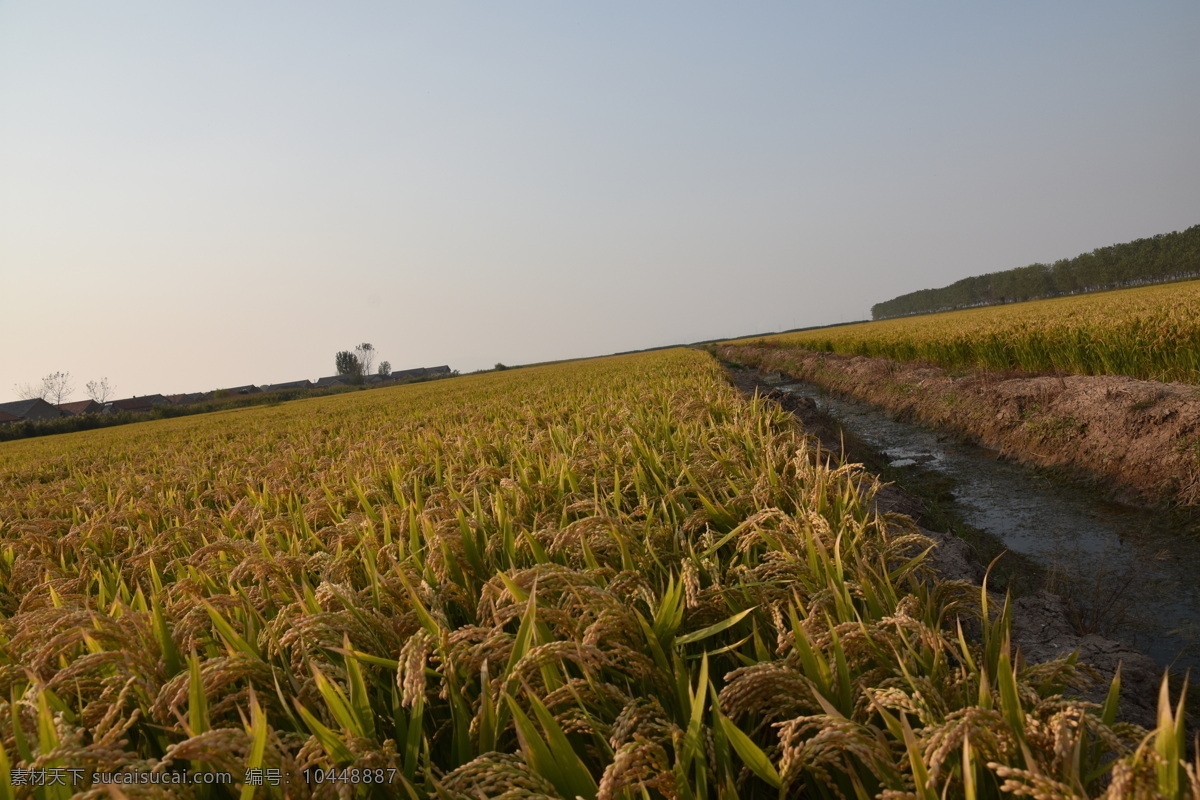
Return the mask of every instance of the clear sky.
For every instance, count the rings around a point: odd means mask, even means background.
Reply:
[[[869,317],[869,306],[900,293],[1200,224],[1200,3],[1175,2],[594,2],[58,2],[0,0],[0,400],[15,399],[14,386],[68,370],[79,384],[106,375],[121,396],[313,378],[334,373],[334,353],[368,340],[396,369],[446,363],[463,371]]]

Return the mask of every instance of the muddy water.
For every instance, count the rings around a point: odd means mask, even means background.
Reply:
[[[1088,621],[1102,633],[1134,644],[1164,666],[1200,668],[1200,538],[1166,513],[1128,507],[1098,498],[1096,493],[997,457],[995,452],[956,441],[925,428],[894,420],[873,407],[836,398],[807,383],[789,383],[776,388],[815,399],[819,408],[898,468],[917,467],[944,475],[953,481],[953,499],[944,504],[968,525],[999,538],[1008,549],[1025,554],[1057,576],[1056,592],[1072,596]]]

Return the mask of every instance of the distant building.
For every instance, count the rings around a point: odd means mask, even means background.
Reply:
[[[112,401],[106,404],[105,409],[111,411],[126,411],[138,413],[150,411],[153,407],[161,405],[170,405],[171,401],[161,394],[156,394],[122,399]]]
[[[405,370],[393,371],[390,376],[391,379],[397,381],[412,380],[424,378],[447,376],[452,374],[451,369],[446,365],[418,368]]]
[[[175,405],[187,405],[203,401],[211,398],[211,393],[194,392],[192,393],[185,393],[169,395],[165,397],[169,402]]]
[[[84,414],[98,414],[103,412],[104,406],[92,399],[60,404],[58,408],[66,414],[72,416],[78,416]]]
[[[0,404],[0,410],[22,421],[50,419],[56,419],[66,415],[65,413],[41,398],[32,398],[34,399],[22,400]]]
[[[246,386],[233,387],[222,390],[229,395],[242,395],[255,394],[261,391],[258,386],[250,385],[244,385]]]
[[[321,378],[317,380],[315,386],[319,388],[323,388],[346,385],[350,385],[354,376],[348,375],[335,375]]]
[[[313,382],[307,379],[302,380],[261,386],[261,391],[266,392],[305,389],[310,389],[314,387]]]
[[[4,411],[0,411],[0,425],[21,421],[20,418],[13,414]]]

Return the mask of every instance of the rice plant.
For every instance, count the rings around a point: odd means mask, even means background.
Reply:
[[[1198,770],[1169,697],[1155,733],[1116,721],[1117,684],[1102,707],[1069,698],[1087,674],[1073,659],[1027,665],[1008,643],[1009,609],[971,585],[939,581],[924,561],[931,545],[907,520],[874,511],[875,478],[824,453],[774,403],[738,396],[704,353],[678,350],[500,373],[0,445],[0,799],[108,796],[91,774],[228,772],[229,786],[122,786],[127,797],[683,798],[1092,796],[1116,786],[1134,795],[1196,798]],[[73,786],[30,786],[30,770],[80,769]]]
[[[1200,384],[1200,281],[1172,284],[911,317],[734,341],[726,344],[765,343],[772,346],[793,347],[851,355],[881,356],[903,361],[925,361],[951,369],[963,368],[1096,375],[1121,375],[1144,379]]]

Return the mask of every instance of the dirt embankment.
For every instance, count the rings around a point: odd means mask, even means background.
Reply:
[[[1013,646],[1028,663],[1043,663],[1078,651],[1080,662],[1094,668],[1097,679],[1084,694],[1085,699],[1102,704],[1109,684],[1119,667],[1123,676],[1119,717],[1151,729],[1155,724],[1157,690],[1163,673],[1151,658],[1125,643],[1094,634],[1081,634],[1073,628],[1069,609],[1062,597],[1043,590],[1013,600],[1011,633]],[[730,372],[731,382],[746,394],[760,393],[774,400],[797,418],[806,430],[817,438],[826,450],[837,452],[840,446],[840,426],[818,410],[811,398],[780,392],[761,380],[761,374],[745,371]],[[931,556],[931,564],[943,579],[965,581],[980,586],[986,574],[985,566],[968,543],[949,533],[927,529],[918,525],[918,530],[938,544]],[[922,502],[895,485],[887,484],[879,491],[875,499],[880,511],[902,514],[920,520],[924,509]],[[994,608],[1002,608],[1004,597],[989,591]]]
[[[1200,389],[1194,386],[1139,380],[1116,376],[1032,376],[978,372],[963,375],[926,365],[901,363],[883,358],[853,357],[791,349],[750,346],[718,347],[718,356],[728,361],[792,375],[844,396],[881,406],[898,416],[952,432],[1021,462],[1062,469],[1102,484],[1117,500],[1150,505],[1164,500],[1200,506]]]

